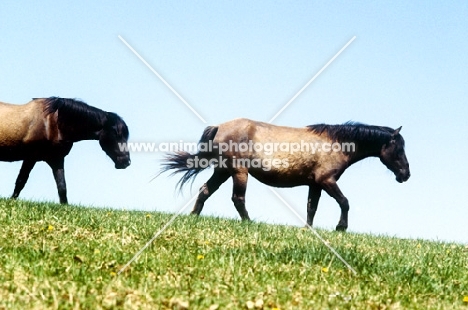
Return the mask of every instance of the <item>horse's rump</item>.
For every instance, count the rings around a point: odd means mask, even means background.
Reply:
[[[43,106],[41,102],[34,100],[22,105],[16,105],[5,103],[0,103],[0,117],[2,120],[0,123],[0,147],[5,148],[12,147],[16,147],[20,145],[34,144],[46,139],[52,141],[58,138],[57,131],[53,129],[56,119],[53,115],[49,116],[45,116],[43,112]]]

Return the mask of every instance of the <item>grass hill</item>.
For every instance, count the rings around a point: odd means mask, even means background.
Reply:
[[[123,273],[118,272],[170,219],[173,215],[153,212],[123,211],[0,199],[0,309],[343,309],[468,309],[468,247],[464,245],[418,240],[407,240],[390,237],[316,230],[357,272],[356,276],[340,261],[308,229],[207,217],[179,216]]]

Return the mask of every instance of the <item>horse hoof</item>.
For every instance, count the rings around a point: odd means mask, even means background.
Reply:
[[[347,227],[346,226],[342,226],[338,225],[336,228],[336,231],[346,231]]]

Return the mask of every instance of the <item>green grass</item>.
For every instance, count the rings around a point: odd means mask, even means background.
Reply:
[[[299,228],[206,217],[181,216],[150,245],[121,275],[117,273],[153,236],[171,218],[171,214],[89,208],[23,201],[0,200],[0,309],[186,309],[227,309],[468,309],[468,266],[468,248],[464,245],[317,230],[359,274],[354,275],[308,230]]]

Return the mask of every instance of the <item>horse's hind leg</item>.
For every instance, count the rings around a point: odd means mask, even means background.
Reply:
[[[315,185],[310,185],[309,188],[308,198],[307,211],[307,224],[308,226],[312,226],[314,217],[317,210],[318,203],[321,196],[321,192],[322,190],[319,186]]]
[[[336,230],[341,231],[345,231],[348,226],[348,216],[349,206],[348,199],[344,196],[333,178],[325,181],[321,184],[326,192],[337,201],[341,209],[341,216],[338,225],[336,226]]]
[[[65,178],[64,173],[64,158],[57,158],[59,159],[50,160],[46,161],[49,166],[51,167],[57,186],[60,202],[62,204],[66,204],[68,203],[67,198],[67,194]]]
[[[245,207],[245,197],[248,175],[247,170],[237,171],[232,177],[233,179],[233,191],[232,200],[242,220],[250,220],[248,213]]]
[[[225,170],[215,169],[213,174],[207,182],[200,188],[200,192],[197,199],[191,214],[199,215],[203,208],[205,202],[220,186],[223,183],[230,177],[229,173]]]
[[[22,164],[21,168],[16,181],[14,191],[11,197],[11,198],[15,199],[17,198],[24,187],[29,177],[31,171],[37,162],[33,160],[24,160]]]

